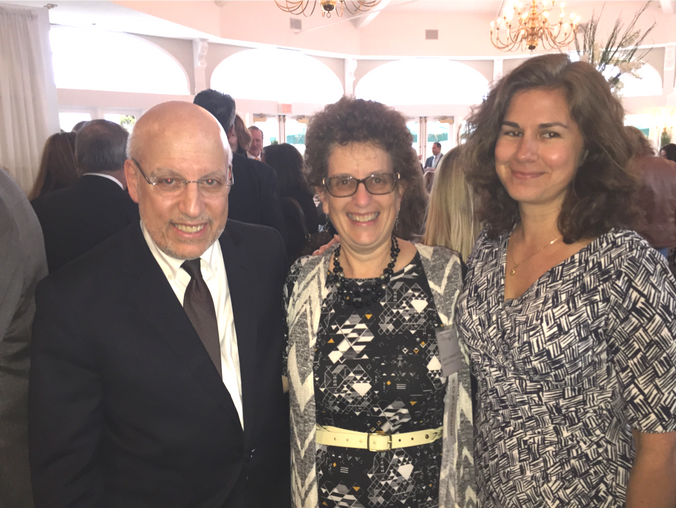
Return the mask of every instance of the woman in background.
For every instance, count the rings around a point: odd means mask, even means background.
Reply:
[[[293,145],[285,143],[284,144],[272,145],[267,146],[264,151],[265,162],[273,168],[277,174],[278,191],[284,215],[287,237],[286,248],[290,262],[298,258],[301,251],[307,241],[307,236],[318,232],[319,226],[317,210],[313,200],[313,196],[303,174],[304,163],[302,155]]]
[[[247,151],[251,145],[252,139],[250,132],[249,132],[240,116],[236,114],[234,122],[234,128],[228,137],[229,143],[233,152],[246,157]]]
[[[478,386],[475,431],[475,458],[481,508],[587,507],[631,507],[674,508],[676,501],[676,286],[665,260],[630,228],[637,214],[632,202],[638,184],[630,165],[633,146],[623,127],[624,110],[601,74],[585,62],[572,63],[564,53],[531,58],[500,80],[468,120],[470,135],[462,151],[469,182],[482,198],[480,218],[486,225],[468,261],[468,272],[457,309],[459,334],[468,347]]]
[[[475,196],[468,184],[463,171],[459,163],[461,146],[454,148],[444,156],[439,166],[435,172],[434,183],[432,188],[423,243],[427,245],[438,245],[446,247],[459,253],[463,260],[467,260],[480,232],[480,224],[476,217],[475,204]]]
[[[326,250],[322,255],[301,258],[292,266],[285,290],[288,332],[287,371],[290,384],[292,468],[292,501],[294,508],[339,507],[435,507],[450,508],[474,506],[474,471],[472,461],[472,414],[467,359],[460,352],[454,329],[454,305],[462,286],[461,260],[447,248],[415,245],[409,241],[420,232],[426,195],[418,162],[404,116],[383,104],[344,97],[313,117],[308,128],[306,158],[310,183],[318,189],[324,209],[340,235],[341,243]],[[448,345],[453,360],[442,366],[440,349]]]
[[[75,155],[75,145],[76,133],[72,132],[56,133],[49,137],[45,144],[42,155],[38,175],[35,184],[28,197],[31,200],[59,189],[74,185],[79,177]]]

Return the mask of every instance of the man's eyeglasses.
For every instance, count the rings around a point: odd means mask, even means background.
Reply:
[[[363,183],[367,191],[373,195],[383,195],[393,192],[400,177],[400,173],[377,173],[368,176],[363,179],[358,179],[351,176],[339,176],[324,178],[322,182],[329,194],[335,197],[350,197],[356,193],[360,183]]]
[[[158,193],[169,196],[178,195],[184,191],[189,183],[196,183],[198,188],[203,195],[208,196],[218,196],[224,194],[225,188],[234,184],[234,178],[231,164],[227,169],[227,175],[206,177],[193,181],[178,177],[169,176],[163,177],[152,177],[150,178],[146,175],[138,161],[132,158],[132,160],[148,183],[154,187]]]

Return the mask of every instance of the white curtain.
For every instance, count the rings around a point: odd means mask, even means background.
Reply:
[[[0,5],[0,166],[6,168],[24,190],[29,192],[37,175],[42,149],[47,138],[52,134],[59,131],[57,94],[53,75],[49,42],[49,23],[47,10]]]

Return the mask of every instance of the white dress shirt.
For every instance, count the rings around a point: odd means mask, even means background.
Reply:
[[[261,159],[259,155],[258,157],[253,155],[247,151],[247,157],[250,159],[258,160],[259,162]]]
[[[114,177],[110,175],[101,173],[85,173],[80,177],[91,176],[96,176],[106,178],[113,181],[118,185],[124,190],[124,187],[122,183]]]
[[[243,416],[240,367],[236,332],[226,272],[220,244],[217,240],[200,257],[201,272],[213,299],[217,319],[221,356],[222,375],[223,381],[231,396],[243,429]],[[154,242],[141,221],[143,234],[151,252],[161,268],[180,303],[183,305],[185,292],[192,277],[180,266],[185,260],[177,259],[161,251]]]

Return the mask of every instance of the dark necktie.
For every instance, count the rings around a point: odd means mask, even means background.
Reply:
[[[209,289],[201,274],[200,258],[185,261],[181,266],[191,277],[184,296],[184,309],[206,350],[217,369],[218,373],[222,377],[220,344],[217,319],[213,302]]]

